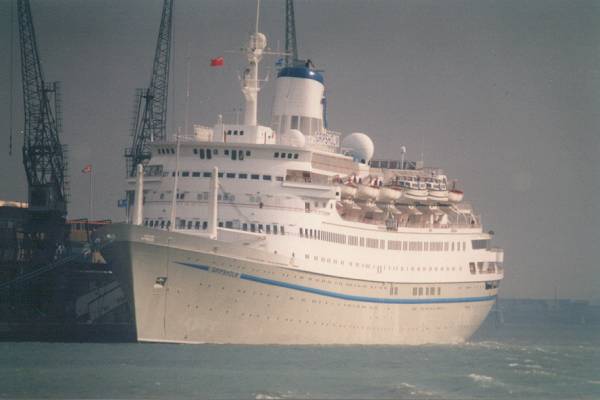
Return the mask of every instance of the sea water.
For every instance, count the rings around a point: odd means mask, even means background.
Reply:
[[[398,347],[321,347],[243,346],[156,344],[0,343],[0,398],[92,398],[137,399],[341,399],[600,399],[600,334],[598,325],[535,324],[505,324],[498,327],[488,324],[468,344],[451,346]]]

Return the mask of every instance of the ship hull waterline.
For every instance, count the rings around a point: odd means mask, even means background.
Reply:
[[[236,344],[325,345],[407,345],[463,343],[477,330],[489,312],[495,300],[497,291],[482,290],[467,297],[452,296],[455,283],[437,284],[446,295],[415,298],[408,294],[414,284],[373,282],[328,276],[300,270],[279,257],[253,249],[241,243],[228,243],[206,238],[124,224],[115,224],[98,232],[104,238],[108,234],[112,241],[103,247],[102,253],[111,264],[132,305],[138,341],[147,342]],[[398,290],[398,295],[390,295],[390,286]]]

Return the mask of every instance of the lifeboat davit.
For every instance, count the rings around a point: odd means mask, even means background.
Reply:
[[[380,189],[376,187],[365,185],[359,184],[357,190],[356,195],[357,199],[366,201],[369,200],[375,200],[378,196],[379,191]]]
[[[381,187],[378,194],[377,198],[377,202],[385,202],[385,203],[398,201],[402,195],[402,191],[400,190],[394,189],[387,187]]]
[[[462,201],[464,197],[464,192],[460,190],[456,189],[453,189],[448,192],[448,201],[452,202],[457,203]]]

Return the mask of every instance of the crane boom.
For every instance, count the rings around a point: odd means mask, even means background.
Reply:
[[[18,0],[18,17],[20,37],[22,79],[25,123],[24,128],[23,161],[29,187],[29,202],[31,210],[56,212],[62,216],[66,215],[66,200],[65,177],[66,162],[63,149],[59,139],[60,117],[58,110],[58,86],[56,82],[48,83],[44,81],[36,40],[29,0]]]
[[[297,63],[298,59],[298,54],[296,37],[295,22],[294,9],[293,0],[286,0],[285,12],[286,16],[285,25],[285,54],[286,52],[285,61],[285,66],[290,67]]]
[[[161,20],[156,47],[151,78],[149,87],[138,92],[136,113],[132,127],[133,140],[131,148],[126,151],[128,176],[135,176],[137,164],[145,164],[151,155],[147,144],[156,141],[166,141],[167,104],[171,41],[173,0],[164,0]]]

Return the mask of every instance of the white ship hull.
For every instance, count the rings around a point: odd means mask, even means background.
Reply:
[[[156,342],[257,344],[321,344],[404,345],[459,343],[468,339],[481,324],[495,301],[497,289],[485,289],[484,282],[430,284],[440,288],[442,295],[413,297],[411,293],[416,284],[365,281],[318,274],[299,270],[287,259],[250,248],[242,243],[235,244],[189,235],[156,230],[138,226],[117,224],[103,230],[99,235],[109,234],[114,240],[103,249],[104,255],[112,265],[130,299],[134,310],[138,341]]]

